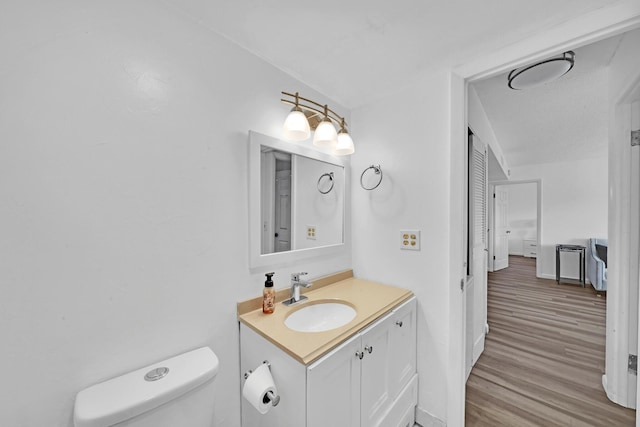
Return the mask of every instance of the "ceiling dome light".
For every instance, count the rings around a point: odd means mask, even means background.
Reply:
[[[289,114],[284,122],[283,131],[284,136],[287,140],[294,141],[302,141],[308,139],[310,136],[310,126],[306,116],[299,107],[294,107]]]
[[[516,90],[525,89],[540,85],[555,80],[569,72],[573,68],[575,60],[575,55],[573,51],[568,51],[558,57],[552,58],[521,68],[512,70],[508,76],[508,86],[512,89]]]
[[[334,147],[337,143],[337,133],[331,121],[327,117],[320,122],[314,133],[313,145],[321,147]]]

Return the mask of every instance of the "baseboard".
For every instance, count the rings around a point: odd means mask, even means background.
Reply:
[[[603,374],[602,377],[602,385],[605,392],[605,393],[610,400],[612,400],[609,396],[609,394],[607,386],[607,378],[606,374]]]
[[[473,344],[472,354],[473,362],[474,365],[484,350],[485,346],[485,337],[486,333],[482,333],[476,340]]]
[[[415,416],[417,424],[422,427],[446,427],[446,422],[432,415],[426,411],[416,406],[416,412]]]

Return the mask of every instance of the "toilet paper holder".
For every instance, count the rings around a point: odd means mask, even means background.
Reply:
[[[263,403],[265,403],[265,404],[270,402],[274,407],[278,405],[280,401],[280,397],[279,395],[275,395],[272,391],[268,391],[264,397],[264,399]],[[245,380],[246,381],[253,372],[251,369],[247,371],[246,371],[243,376]],[[269,369],[270,371],[271,369],[271,365],[269,361],[264,359],[263,364],[266,364]]]

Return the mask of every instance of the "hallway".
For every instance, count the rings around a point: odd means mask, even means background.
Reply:
[[[606,296],[597,296],[592,287],[583,287],[535,278],[536,259],[510,256],[508,268],[488,275],[488,313],[489,333],[486,337],[485,349],[472,371],[466,387],[466,426],[635,426],[635,411],[618,406],[607,399],[601,384],[601,377],[604,371],[605,347],[605,322]]]

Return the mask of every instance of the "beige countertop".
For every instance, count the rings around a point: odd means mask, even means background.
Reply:
[[[303,302],[290,306],[284,306],[281,302],[289,296],[289,288],[279,290],[276,299],[277,303],[273,314],[263,314],[261,305],[262,297],[238,303],[238,320],[251,328],[300,362],[306,365],[312,362],[412,296],[412,292],[408,290],[352,277],[352,272],[349,270],[312,281],[314,285],[303,292],[309,299]],[[287,316],[298,309],[320,300],[342,300],[356,309],[356,316],[350,323],[338,328],[321,332],[296,332],[286,327],[284,323]]]

